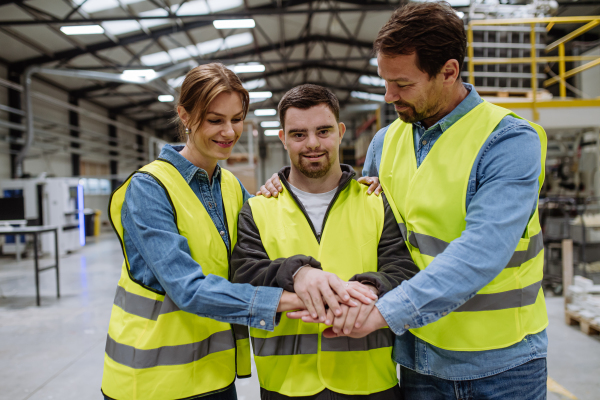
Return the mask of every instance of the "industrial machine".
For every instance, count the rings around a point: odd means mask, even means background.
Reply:
[[[0,208],[5,209],[0,215],[0,220],[17,223],[21,219],[26,226],[36,226],[47,225],[59,227],[59,256],[76,250],[85,244],[85,238],[83,188],[78,178],[47,178],[42,176],[37,178],[4,180],[0,180]],[[19,238],[20,242],[16,244],[15,237],[7,237],[2,247],[2,254],[16,254],[18,248],[22,252],[26,245],[24,237]],[[43,235],[41,239],[41,252],[54,255],[54,243],[52,235]],[[9,209],[9,203],[18,205]]]

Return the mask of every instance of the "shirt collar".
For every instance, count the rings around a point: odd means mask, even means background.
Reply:
[[[186,181],[189,184],[193,177],[198,173],[208,178],[208,174],[204,169],[197,167],[180,154],[181,150],[185,147],[182,145],[176,145],[174,146],[166,144],[160,152],[159,158],[167,161],[173,165],[176,168]],[[221,169],[218,163],[213,174],[213,179],[219,179]]]
[[[466,98],[462,100],[457,107],[431,127],[426,130],[427,131],[433,130],[435,127],[439,126],[440,130],[443,132],[449,128],[455,123],[483,101],[482,99],[475,89],[471,84],[462,82],[464,86],[469,92]],[[413,123],[422,129],[425,130],[420,121]]]

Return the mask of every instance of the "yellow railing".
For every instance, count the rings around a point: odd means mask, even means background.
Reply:
[[[474,85],[475,65],[506,64],[531,64],[531,74],[532,106],[534,119],[540,118],[536,107],[541,105],[537,100],[537,65],[541,63],[558,62],[559,74],[544,81],[542,86],[547,87],[559,83],[559,94],[562,101],[556,106],[565,106],[566,94],[566,79],[591,68],[600,65],[600,56],[565,56],[565,44],[586,32],[600,25],[600,16],[589,16],[587,17],[552,17],[542,18],[474,20],[469,22],[467,34],[468,46],[468,64],[469,82]],[[511,58],[500,58],[474,57],[473,36],[473,26],[497,26],[499,25],[530,25],[531,57]],[[558,48],[558,56],[538,57],[536,49],[536,25],[545,23],[547,32],[556,24],[572,24],[574,23],[584,23],[586,24],[545,47],[546,54]],[[590,61],[566,72],[565,62]],[[589,105],[590,101],[586,100],[584,104]]]

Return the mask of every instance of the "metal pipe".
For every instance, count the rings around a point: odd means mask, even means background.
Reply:
[[[32,76],[37,73],[41,73],[59,76],[80,78],[104,81],[117,82],[133,84],[148,84],[161,91],[177,96],[179,93],[159,79],[169,74],[180,70],[195,67],[194,61],[188,61],[173,66],[161,71],[154,76],[148,79],[144,78],[136,79],[125,78],[120,74],[84,70],[43,68],[38,66],[31,66],[26,69],[24,75],[24,83],[23,88],[26,118],[25,143],[16,158],[16,173],[19,178],[23,175],[23,163],[26,156],[30,149],[34,139],[34,125],[31,84],[32,84]],[[70,105],[73,108],[78,109],[80,108]],[[115,125],[113,120],[110,124]]]

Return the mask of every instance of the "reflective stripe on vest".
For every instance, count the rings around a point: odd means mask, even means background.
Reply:
[[[460,237],[466,226],[466,213],[465,202],[471,171],[481,149],[500,121],[508,115],[520,118],[505,109],[484,101],[456,122],[441,135],[421,165],[417,169],[412,125],[398,120],[389,127],[385,137],[380,170],[380,180],[412,257],[420,269],[424,269],[456,239]],[[417,337],[440,348],[458,351],[473,351],[503,348],[519,342],[527,335],[539,332],[548,325],[541,283],[543,272],[543,242],[537,207],[510,259],[498,276],[455,311],[426,326],[411,330]],[[540,189],[544,180],[546,145],[545,131],[536,124],[529,123],[537,131],[541,146],[541,172],[538,181]]]
[[[121,221],[121,210],[131,177],[112,194],[109,209],[111,221],[121,241],[125,260],[115,296],[107,339],[102,390],[107,397],[118,399],[179,399],[193,397],[220,390],[228,386],[234,381],[237,369],[238,375],[250,375],[249,335],[247,327],[237,327],[182,311],[167,295],[134,281],[129,270],[129,263],[123,241],[123,227]],[[163,187],[172,206],[179,233],[187,239],[191,256],[201,266],[205,275],[212,274],[227,278],[229,273],[229,256],[227,248],[206,210],[176,168],[167,162],[158,160],[136,172],[150,175]],[[243,204],[243,197],[239,181],[229,172],[222,169],[221,182],[224,209],[230,234],[231,247],[235,246],[237,215]]]
[[[321,336],[326,325],[305,323],[300,320],[289,319],[284,316],[273,332],[256,329],[250,329],[259,380],[262,388],[289,396],[311,396],[327,388],[338,393],[362,395],[384,391],[397,384],[396,366],[391,358],[393,341],[393,333],[388,329],[379,330],[361,339],[342,338],[328,339]],[[341,279],[346,280],[357,274],[377,270],[377,250],[384,222],[383,200],[379,197],[366,195],[367,187],[352,181],[339,193],[327,216],[319,243],[306,218],[286,187],[277,198],[254,197],[248,201],[264,247],[270,259],[285,258],[300,254],[311,256],[320,261],[324,270],[338,275]]]

